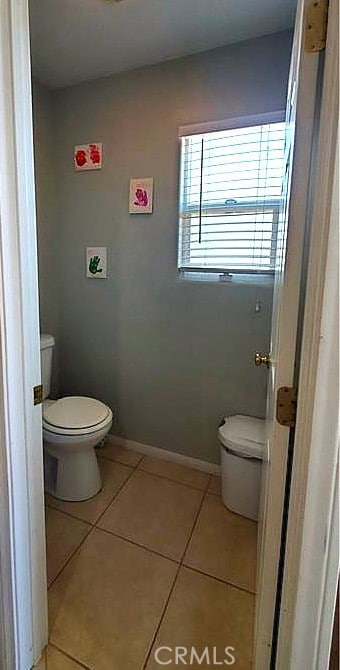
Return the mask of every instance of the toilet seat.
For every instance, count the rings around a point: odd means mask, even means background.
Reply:
[[[92,398],[79,396],[63,397],[56,401],[46,401],[43,405],[43,428],[52,433],[63,435],[84,435],[96,432],[104,428],[112,422],[113,415],[111,410],[103,403]]]

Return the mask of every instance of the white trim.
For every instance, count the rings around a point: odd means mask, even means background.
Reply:
[[[171,452],[167,450],[131,440],[111,434],[109,434],[108,439],[111,444],[118,447],[123,447],[142,454],[182,465],[215,475],[220,475],[221,471],[220,465],[215,464],[202,460],[191,457],[175,452]]]
[[[254,646],[254,670],[266,670],[270,668],[273,643],[273,631],[281,550],[281,539],[284,510],[287,463],[289,448],[290,432],[287,427],[279,424],[276,419],[276,404],[277,392],[280,387],[294,385],[297,334],[299,327],[299,307],[303,276],[304,235],[308,224],[309,186],[312,150],[315,130],[315,112],[317,103],[319,54],[305,52],[303,34],[309,0],[299,0],[296,17],[287,100],[287,120],[288,140],[290,139],[295,125],[295,141],[293,151],[291,141],[286,142],[289,152],[288,171],[292,160],[290,195],[288,203],[288,226],[286,244],[284,226],[282,231],[283,239],[274,286],[273,310],[270,354],[272,361],[269,371],[267,407],[268,446],[268,464],[264,463],[262,481],[262,500],[260,522],[261,545],[259,553]]]
[[[291,514],[288,521],[285,569],[278,648],[278,670],[305,666],[312,670],[320,670],[327,667],[326,657],[329,653],[339,564],[332,556],[331,547],[336,541],[337,529],[334,513],[338,442],[338,370],[338,272],[339,250],[338,228],[339,214],[339,190],[338,159],[335,154],[338,145],[338,1],[331,0],[329,7],[328,28],[316,168],[314,183],[309,265],[307,279],[299,387],[299,395],[290,503]],[[286,662],[291,654],[291,666]],[[328,588],[325,580],[328,573]]]
[[[41,383],[38,277],[34,158],[29,26],[28,2],[24,0],[17,1],[11,3],[11,27],[15,137],[16,153],[15,157],[18,201],[18,251],[20,267],[20,279],[23,356],[25,439],[28,497],[30,568],[31,576],[30,583],[32,603],[32,649],[34,662],[38,661],[48,638],[47,604],[46,549],[44,497],[43,453],[42,438],[42,406],[33,406],[33,388]]]
[[[12,537],[11,520],[10,497],[8,488],[9,472],[6,449],[2,448],[0,452],[0,488],[1,492],[0,523],[1,532],[0,537],[0,667],[9,668],[15,667],[16,649],[15,606],[15,596],[12,584],[13,577],[12,568]],[[6,377],[3,362],[3,355],[2,346],[0,346],[0,445],[5,445],[7,440],[6,429],[5,399],[2,395],[6,387]],[[2,313],[0,318],[1,336],[2,341]],[[0,304],[4,304],[2,298]]]
[[[47,639],[47,608],[42,460],[41,408],[33,405],[33,386],[40,384],[40,367],[35,212],[32,118],[28,16],[28,3],[24,0],[3,0],[0,5],[0,144],[2,148],[2,165],[6,168],[0,170],[0,332],[1,346],[0,357],[1,369],[0,388],[1,452],[1,466],[0,481],[2,498],[1,519],[4,523],[0,536],[0,568],[1,590],[0,615],[4,622],[0,664],[2,670],[28,670],[39,658]]]
[[[329,528],[328,553],[325,574],[324,573],[323,592],[320,598],[322,605],[318,634],[317,639],[318,644],[315,668],[328,668],[330,659],[333,632],[337,593],[337,587],[339,583],[339,481],[339,462],[337,462],[336,477],[334,484],[334,496],[333,505],[331,512]],[[297,651],[296,640],[294,640],[294,654],[297,655]]]
[[[181,126],[178,129],[178,137],[180,138],[194,135],[235,129],[238,128],[243,128],[270,123],[283,122],[285,121],[285,110],[281,110],[277,111],[241,117],[229,118],[223,120],[219,120]]]
[[[309,670],[318,670],[328,667],[331,644],[339,565],[338,489],[339,399],[339,378],[338,359],[339,337],[339,303],[338,280],[339,249],[338,228],[338,205],[333,212],[332,230],[329,238],[327,263],[325,273],[326,279],[322,312],[322,322],[315,342],[319,344],[317,358],[317,373],[311,392],[305,391],[301,411],[301,430],[300,453],[296,463],[294,473],[298,480],[293,482],[291,501],[294,510],[288,531],[290,542],[286,560],[287,582],[290,586],[283,593],[283,618],[281,636],[281,646],[285,659],[289,641],[292,646],[292,657],[291,668],[301,667],[301,660]],[[311,430],[307,432],[308,441],[306,446],[303,433],[307,430],[304,422],[309,414]],[[306,354],[310,350],[309,333],[305,339]],[[314,401],[311,417],[308,411],[308,402]],[[338,175],[335,176],[335,185],[338,191]],[[288,669],[283,660],[282,668]],[[316,357],[314,353],[308,363]]]
[[[2,148],[2,163],[7,169],[0,169],[0,285],[1,294],[0,313],[1,343],[1,405],[0,414],[2,422],[1,463],[6,470],[1,470],[1,489],[4,493],[2,515],[5,526],[0,535],[0,552],[4,562],[0,562],[2,592],[1,611],[5,635],[1,652],[1,666],[8,670],[28,667],[32,664],[31,603],[29,543],[29,523],[27,497],[27,484],[23,390],[21,310],[17,228],[17,198],[15,160],[15,134],[13,125],[14,109],[12,85],[10,29],[11,23],[11,7],[9,2],[1,2],[0,29],[0,141]],[[22,549],[19,555],[18,546]]]

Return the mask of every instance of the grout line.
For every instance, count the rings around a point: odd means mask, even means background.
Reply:
[[[151,472],[147,470],[143,470],[143,469],[138,467],[135,469],[139,472],[150,475],[156,477],[160,479],[164,479],[171,482],[179,484],[188,488],[196,491],[205,492],[206,488],[204,487],[202,488],[173,479],[157,473]]]
[[[146,454],[142,454],[142,457],[135,467],[136,467],[136,469],[140,468],[141,464],[145,461],[146,457]],[[139,453],[138,451],[137,453]]]
[[[212,476],[214,475],[210,475],[208,483],[208,485],[205,492],[208,493],[210,493],[209,488],[210,484],[212,480]]]
[[[217,476],[218,477],[217,475],[211,474],[210,477],[208,487],[206,491],[209,495],[216,495],[221,497],[221,491],[215,491],[209,490],[210,483],[212,480],[212,478]]]
[[[78,664],[78,665],[86,670],[92,670],[89,666],[85,665],[82,661],[80,661],[75,657],[66,652],[61,648],[56,645],[56,644],[49,642],[48,644],[64,655],[66,657]],[[49,668],[45,669],[48,670],[48,669]],[[46,659],[47,661],[47,656]]]
[[[117,463],[126,467],[128,467],[141,472],[152,475],[156,477],[177,483],[187,487],[191,489],[202,491],[206,491],[211,479],[214,475],[199,470],[189,466],[181,466],[192,470],[196,472],[200,472],[204,475],[208,475],[208,483],[202,488],[167,476],[157,473],[152,472],[141,467],[147,455],[143,455],[136,465],[132,466],[104,455],[96,452],[98,457],[104,459],[113,463]],[[163,459],[156,459],[165,462],[172,463],[168,461],[163,461]],[[219,495],[218,493],[214,495]],[[105,447],[101,448],[104,449]]]
[[[105,447],[103,447],[99,450],[95,449],[95,451],[97,458],[102,458],[109,461],[113,463],[117,463],[120,465],[134,469],[136,469],[138,466],[142,461],[144,457],[142,455],[136,465],[128,464],[125,462],[121,461],[117,459],[114,459],[105,454],[101,453],[101,452],[105,450]]]
[[[212,479],[213,475],[211,473],[210,475],[205,489],[205,493],[209,493],[209,489],[210,483]]]
[[[120,486],[115,493],[108,503],[93,523],[94,527],[97,524],[107,510],[108,508],[116,498],[125,486],[132,476],[134,474],[135,468],[131,468],[131,471],[127,477]]]
[[[128,538],[114,531],[109,530],[99,526],[95,526],[96,529],[102,531],[131,544],[176,564],[198,574],[208,577],[223,584],[247,593],[256,597],[256,592],[246,588],[226,579],[221,578],[185,563],[184,558],[177,560],[166,555],[160,552]],[[192,532],[190,535],[184,551],[184,556],[192,535]]]
[[[181,564],[178,564],[177,570],[171,587],[167,598],[161,615],[157,626],[154,634],[151,640],[142,668],[142,670],[146,670],[146,667],[150,658],[153,647],[167,610],[170,599],[174,590],[175,585],[177,581],[178,575],[181,568]]]
[[[236,584],[230,581],[221,578],[206,572],[200,569],[190,566],[185,563],[180,564],[185,568],[193,572],[200,574],[216,581],[223,584],[244,592],[252,596],[256,596],[256,592],[252,591],[251,590]]]
[[[207,488],[206,486],[206,490],[202,493],[202,498],[196,514],[192,528],[185,546],[181,559],[180,564],[183,565],[184,558],[189,545],[194,532],[197,525],[198,519],[203,506],[204,501],[206,497]]]
[[[185,556],[188,546],[197,524],[199,515],[203,506],[204,500],[210,495],[220,495],[218,494],[214,494],[209,491],[209,486],[212,475],[210,475],[201,503],[198,513],[196,518],[187,544],[182,557],[180,565],[192,571],[205,576],[221,583],[232,587],[247,593],[251,595],[256,595],[256,593],[244,587],[242,587],[231,582],[210,574],[201,570],[188,565],[184,562]]]
[[[180,566],[180,561],[165,555],[153,549],[121,535],[116,532],[109,530],[99,526],[94,526],[95,529],[106,533],[121,540],[145,550],[149,552],[173,563]]]
[[[57,573],[48,587],[49,589],[74,555],[78,550],[93,529],[99,530],[129,543],[176,564],[189,570],[207,577],[226,585],[247,593],[256,596],[256,592],[241,586],[227,579],[221,578],[185,563],[184,560],[185,554],[194,531],[199,514],[203,505],[205,496],[204,494],[199,508],[197,517],[195,518],[194,525],[188,539],[181,559],[177,560],[156,550],[146,546],[122,535],[114,531],[106,529],[97,525],[97,522],[93,524],[82,522],[89,526],[88,531]],[[71,514],[65,512],[59,512],[75,519]],[[206,493],[210,494],[207,490]]]
[[[150,644],[143,666],[142,670],[146,670],[146,667],[150,658],[153,647],[167,610],[169,602],[175,587],[178,577],[180,571],[183,564],[183,560],[187,549],[196,526],[199,515],[205,498],[206,492],[209,482],[209,477],[208,480],[205,491],[202,492],[202,498],[195,517],[194,522],[183,552],[176,574],[162,613],[157,627],[153,637]]]
[[[94,525],[93,522],[87,521],[80,517],[75,515],[68,511],[64,510],[61,509],[56,506],[52,506],[49,502],[45,501],[45,507],[46,507],[52,510],[60,513],[66,516],[81,522],[88,525],[92,527]]]
[[[185,483],[176,479],[157,473],[152,472],[148,470],[142,468],[143,461],[147,458],[147,454],[143,454],[137,464],[133,466],[111,458],[100,453],[95,452],[99,458],[103,458],[112,462],[120,464],[151,475],[177,483],[181,484],[195,490],[206,491],[212,477],[217,475],[210,474],[193,467],[183,465],[181,466],[192,470],[196,472],[199,472],[203,475],[208,475],[208,482],[206,486],[202,488],[191,484]],[[155,460],[156,460],[171,464],[171,461],[165,461],[165,459],[160,459],[154,456]],[[105,446],[101,449],[105,450]],[[138,451],[133,453],[139,453]]]
[[[137,465],[128,464],[125,462],[121,461],[117,459],[114,459],[105,454],[99,453],[96,452],[97,458],[102,459],[103,459],[112,463],[115,463],[119,465],[123,465],[124,467],[128,467],[134,469],[136,468],[138,464],[142,459],[137,463]]]
[[[66,560],[56,575],[48,586],[47,590],[49,590],[58,578],[62,572],[67,566],[70,562],[71,560],[78,551],[95,527],[91,525],[88,531],[77,546],[71,553]]]
[[[47,590],[49,590],[64,569],[78,550],[82,545],[89,535],[92,530],[96,528],[96,524],[101,518],[107,509],[116,497],[133,474],[134,470],[135,469],[131,469],[131,472],[114,495],[108,504],[101,513],[98,517],[95,522],[86,522],[82,519],[80,519],[67,512],[60,512],[72,518],[79,520],[91,527],[77,547],[70,555],[66,561],[58,572],[56,576],[49,585]],[[62,511],[55,508],[51,508],[57,511]]]

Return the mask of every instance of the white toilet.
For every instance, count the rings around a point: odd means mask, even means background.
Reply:
[[[48,399],[50,388],[53,350],[55,343],[53,336],[46,334],[41,334],[41,363],[43,390],[43,432],[45,491],[59,499],[69,501],[81,501],[86,500],[95,495],[101,488],[101,479],[94,447],[106,436],[111,427],[113,418],[112,411],[103,402],[87,397],[73,396],[54,401]]]

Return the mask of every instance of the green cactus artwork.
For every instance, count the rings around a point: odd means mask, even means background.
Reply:
[[[100,262],[100,257],[98,256],[94,256],[90,258],[89,267],[89,272],[94,275],[102,272],[102,268],[98,268],[98,266]]]

